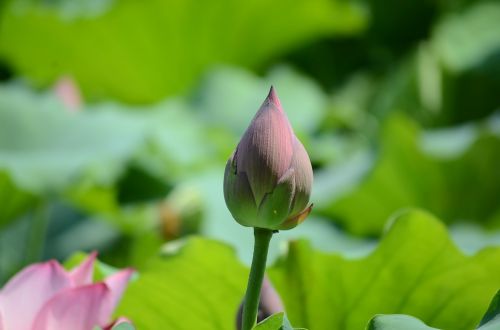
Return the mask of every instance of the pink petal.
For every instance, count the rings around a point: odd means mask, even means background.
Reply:
[[[293,202],[292,209],[290,214],[292,217],[302,212],[306,208],[310,198],[311,190],[313,179],[313,172],[310,159],[302,143],[297,139],[295,139],[294,150],[294,155],[292,161],[292,167],[294,170],[296,189]]]
[[[58,291],[71,287],[71,280],[68,274],[64,270],[56,261],[52,260],[44,263],[35,264],[27,267],[11,279],[0,292],[0,308],[3,314],[3,324],[5,329],[26,330],[31,330],[31,325],[37,314],[44,304],[52,298]]]
[[[127,268],[112,275],[106,278],[104,282],[108,288],[109,291],[101,305],[99,323],[100,326],[103,326],[108,323],[126,287],[128,282],[134,271],[133,269]]]
[[[81,263],[70,272],[70,276],[73,282],[73,286],[78,286],[91,284],[92,282],[94,263],[98,252],[94,251]]]
[[[269,94],[244,134],[238,145],[234,156],[236,163],[237,172],[245,172],[252,190],[257,205],[260,204],[266,193],[271,193],[280,178],[287,171],[291,164],[293,155],[294,134],[285,113],[282,109],[274,88],[271,88]]]
[[[34,330],[89,330],[94,328],[98,323],[100,307],[102,303],[110,291],[104,283],[97,283],[95,284],[67,289],[54,296],[43,308],[39,313],[31,329]]]
[[[0,311],[0,330],[3,330],[4,329],[2,319],[2,314]]]

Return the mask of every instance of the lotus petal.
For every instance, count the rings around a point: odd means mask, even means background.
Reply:
[[[113,312],[117,305],[134,271],[133,269],[127,268],[112,275],[108,277],[104,280],[104,283],[109,290],[103,301],[100,303],[101,305],[99,316],[99,325],[104,326],[109,323]]]
[[[90,254],[88,256],[83,262],[76,267],[70,272],[70,276],[73,282],[73,285],[76,286],[91,284],[92,282],[94,263],[98,253],[94,251]]]
[[[0,292],[0,308],[3,314],[3,325],[5,329],[26,330],[31,330],[31,326],[38,312],[54,295],[60,291],[71,287],[72,280],[62,267],[54,260],[43,263],[35,264],[26,268],[12,278],[4,287]]]
[[[99,318],[101,310],[102,301],[109,295],[109,290],[106,284],[102,283],[101,283],[66,289],[54,296],[42,309],[37,316],[32,328],[34,330],[69,330],[87,330],[92,329],[99,324]]]

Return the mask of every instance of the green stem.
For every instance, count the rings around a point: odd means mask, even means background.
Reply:
[[[242,330],[251,330],[256,323],[260,299],[260,293],[264,276],[269,245],[273,233],[272,230],[258,228],[254,228],[255,243],[251,268],[247,288],[243,310],[242,325]]]

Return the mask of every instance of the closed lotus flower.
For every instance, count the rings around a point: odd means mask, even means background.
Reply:
[[[269,94],[244,134],[235,151],[228,161],[225,169],[224,186],[224,197],[229,210],[237,222],[245,226],[277,230],[289,229],[296,226],[305,219],[310,212],[312,205],[308,207],[313,175],[311,164],[307,152],[294,133],[273,87],[271,87]]]
[[[121,318],[114,323],[110,322],[112,314],[133,272],[133,269],[126,269],[109,276],[103,282],[92,283],[93,270],[96,254],[92,253],[84,262],[68,273],[59,263],[54,260],[29,266],[13,277],[0,291],[0,330],[91,330],[98,326],[108,329],[114,324],[127,321]]]

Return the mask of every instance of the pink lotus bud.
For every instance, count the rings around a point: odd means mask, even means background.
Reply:
[[[308,207],[313,175],[311,164],[307,152],[295,135],[272,86],[269,94],[249,126],[233,154],[227,162],[224,180],[224,195],[227,206],[235,220],[244,226],[264,228],[274,230],[281,230],[293,228],[303,221],[311,211],[312,205]]]
[[[110,322],[112,314],[134,270],[125,269],[110,276],[100,283],[92,283],[93,266],[97,254],[93,253],[83,262],[70,272],[65,271],[61,265],[54,260],[29,266],[13,277],[0,291],[0,330],[89,330],[97,326],[105,328]]]

